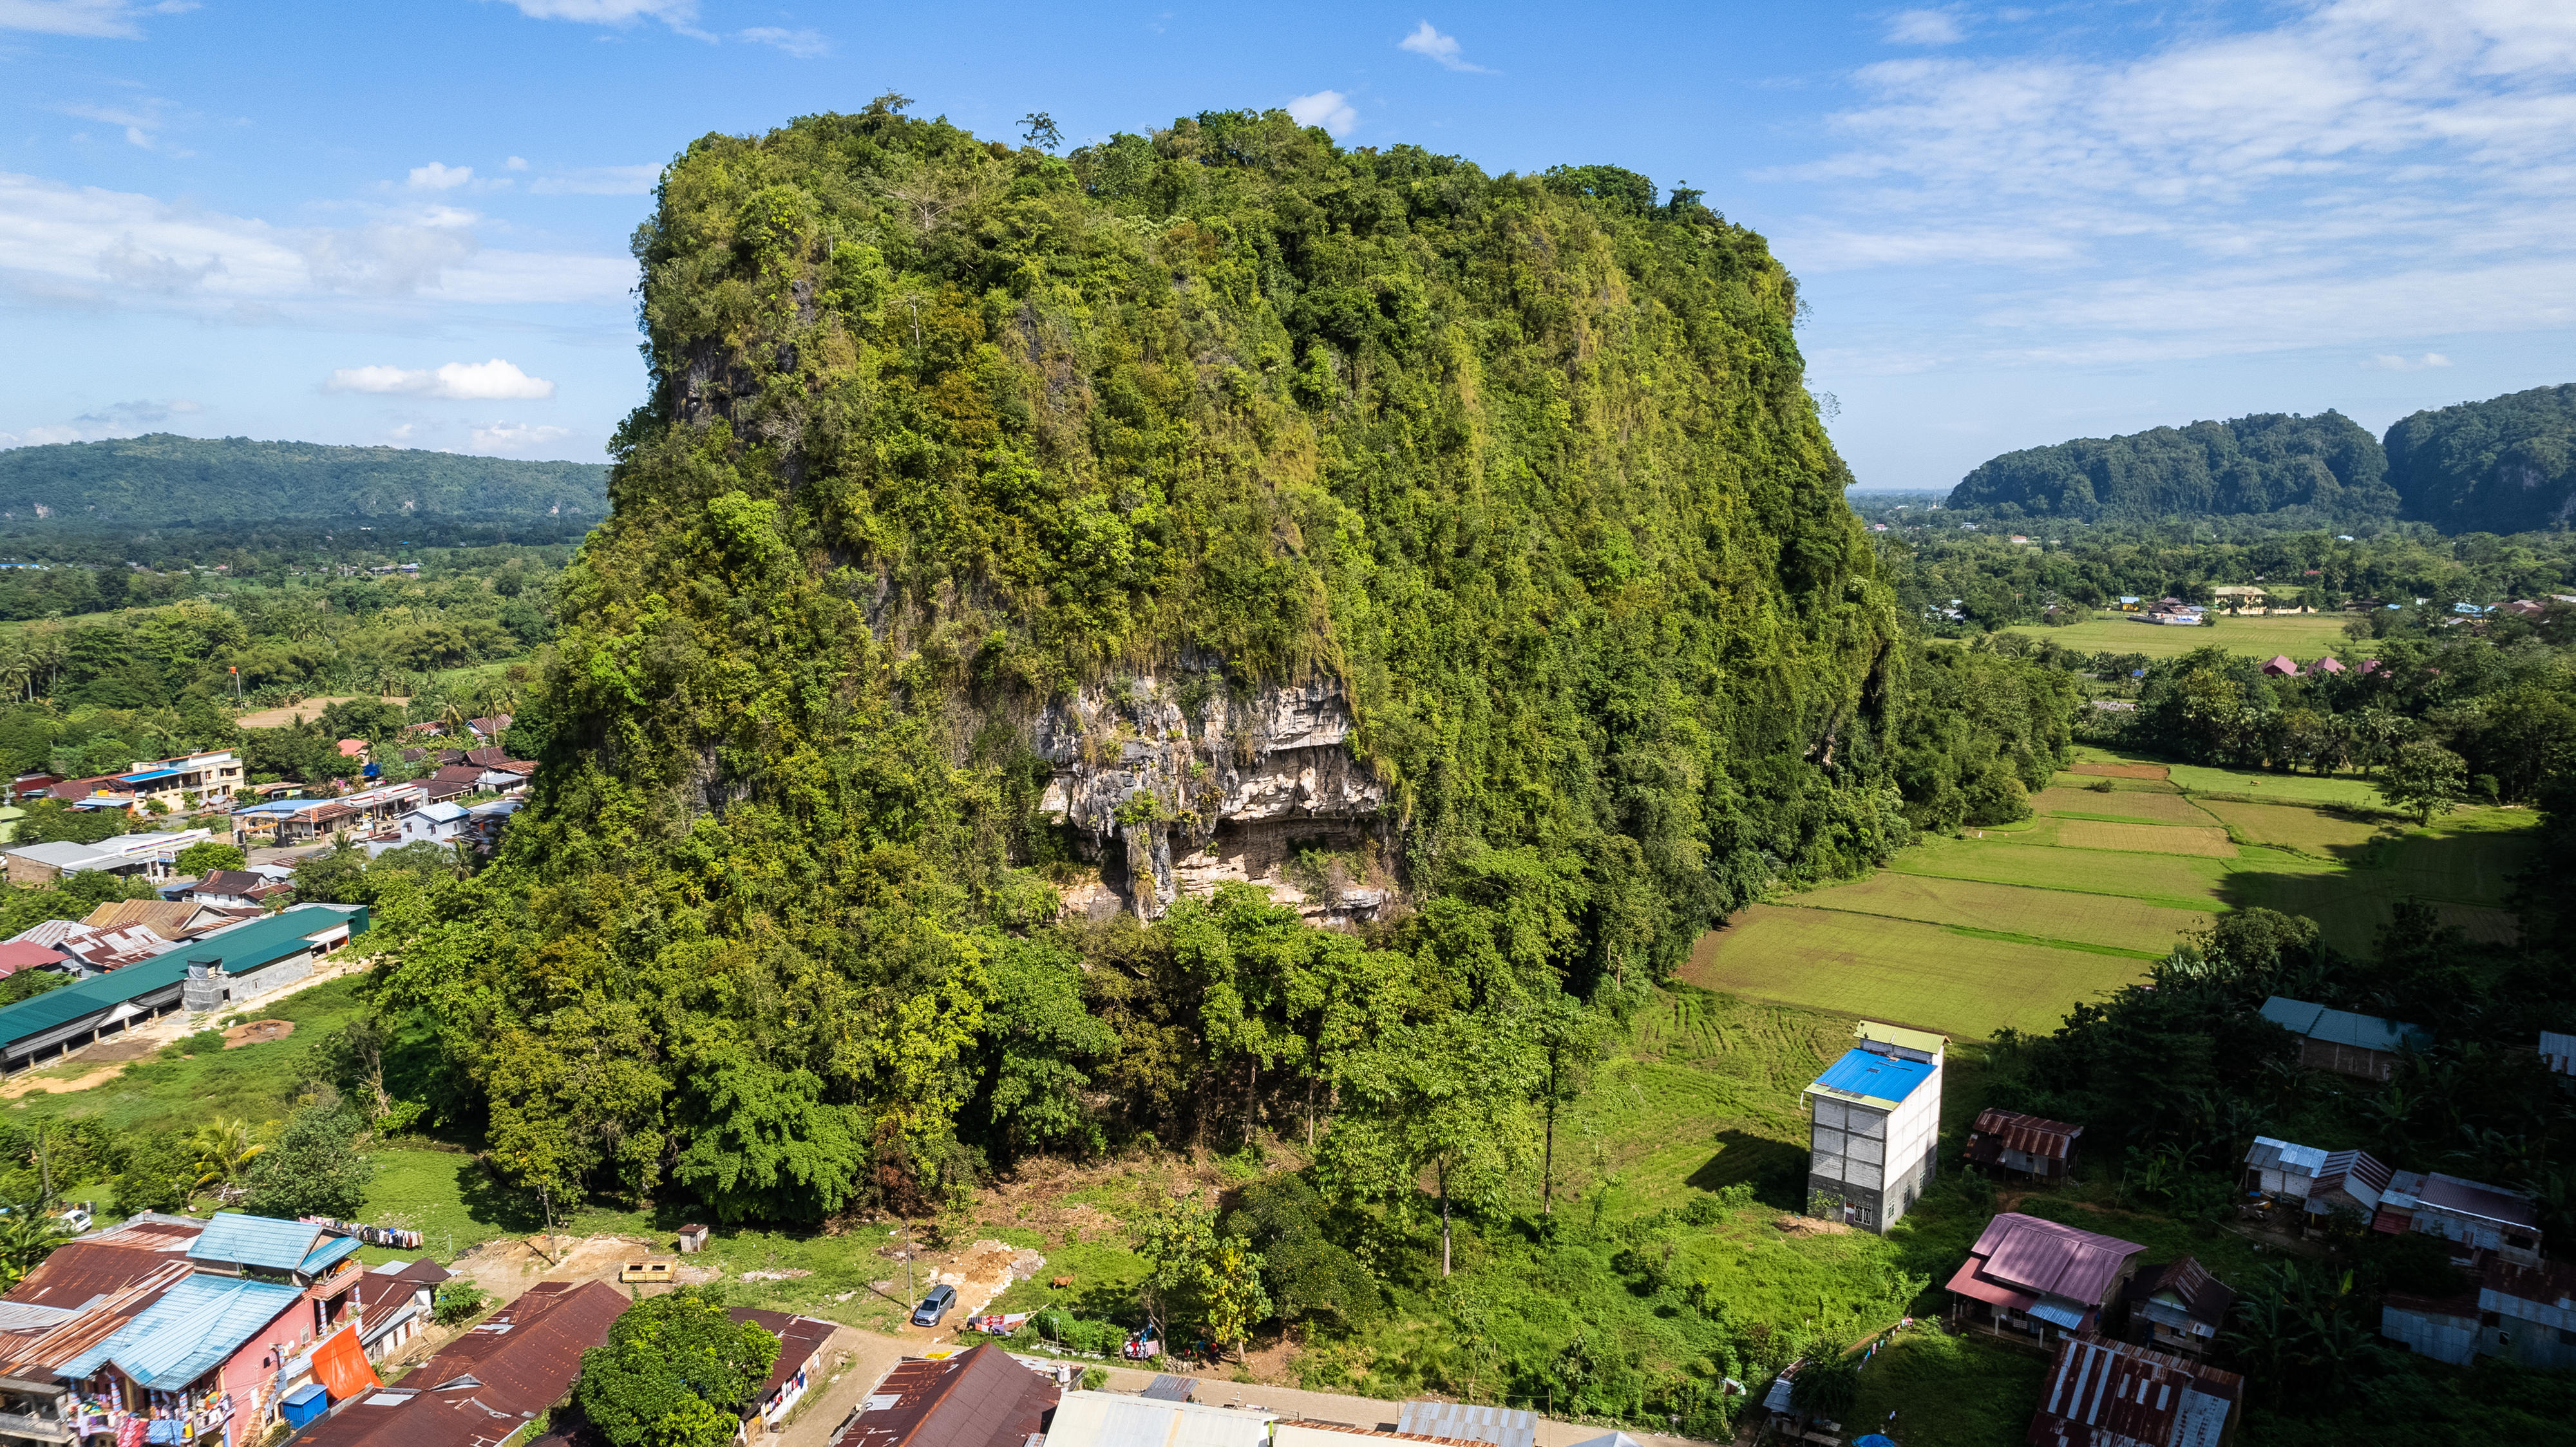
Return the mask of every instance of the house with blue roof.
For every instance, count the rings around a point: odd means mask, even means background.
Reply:
[[[218,1211],[186,1253],[197,1271],[251,1279],[280,1281],[304,1288],[331,1274],[355,1255],[360,1244],[356,1237],[303,1221],[252,1215],[236,1211]]]
[[[1864,1021],[1854,1028],[1858,1043],[1826,1068],[1802,1093],[1812,1115],[1808,1214],[1884,1234],[1918,1198],[1936,1173],[1942,1066],[1948,1039],[1938,1034]]]
[[[264,1436],[268,1388],[299,1343],[312,1340],[313,1309],[302,1286],[199,1273],[184,1279],[110,1335],[62,1366],[61,1377],[74,1382],[84,1404],[145,1421],[145,1441],[157,1444],[210,1444],[219,1438],[228,1447],[244,1447]]]

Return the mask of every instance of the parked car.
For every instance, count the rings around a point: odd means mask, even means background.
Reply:
[[[957,1294],[953,1285],[941,1284],[934,1287],[914,1310],[911,1319],[913,1325],[924,1327],[937,1327],[955,1303]]]

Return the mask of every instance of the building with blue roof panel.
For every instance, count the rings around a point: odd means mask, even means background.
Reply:
[[[149,1429],[143,1441],[245,1447],[263,1437],[281,1364],[317,1332],[316,1307],[298,1285],[199,1274],[177,1283],[100,1342],[63,1364],[58,1375],[75,1386],[84,1420],[120,1434],[140,1424]]]
[[[1943,1035],[1862,1021],[1854,1031],[1859,1043],[1829,1065],[1803,1093],[1811,1112],[1809,1214],[1883,1233],[1905,1213],[1936,1173],[1942,1065],[1948,1040]]]
[[[356,1251],[360,1243],[353,1237],[305,1222],[219,1210],[186,1253],[199,1270],[233,1276],[275,1276],[291,1279],[296,1285],[310,1285]]]

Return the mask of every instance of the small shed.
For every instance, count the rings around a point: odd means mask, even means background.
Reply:
[[[2040,1180],[2062,1179],[2068,1172],[2075,1143],[2084,1127],[2015,1111],[1991,1108],[1981,1111],[1972,1125],[1964,1155],[1970,1162],[2020,1172]]]
[[[703,1250],[709,1240],[710,1228],[704,1225],[693,1224],[681,1226],[677,1238],[678,1250],[683,1253],[695,1253]]]
[[[2167,1265],[2141,1271],[2125,1292],[2129,1309],[2127,1339],[2131,1344],[2195,1358],[2205,1355],[2237,1298],[2235,1293],[2212,1276],[2193,1258],[2186,1255]]]
[[[2275,1198],[2305,1202],[2320,1173],[2324,1170],[2329,1153],[2319,1148],[2305,1146],[2275,1138],[2257,1136],[2245,1157],[2245,1189]]]

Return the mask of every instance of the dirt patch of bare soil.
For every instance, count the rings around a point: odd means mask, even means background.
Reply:
[[[1813,1236],[1849,1234],[1854,1228],[1841,1222],[1803,1216],[1783,1215],[1774,1221],[1773,1226],[1785,1235],[1796,1236]]]
[[[246,728],[271,728],[298,724],[317,718],[331,704],[353,701],[359,696],[326,696],[306,699],[297,704],[243,713],[236,721],[238,726]],[[382,701],[398,707],[408,707],[409,699],[388,697]]]
[[[284,1020],[264,1019],[234,1026],[224,1031],[225,1049],[231,1049],[283,1039],[292,1034],[296,1028],[293,1022]]]
[[[120,1075],[125,1067],[123,1063],[115,1063],[71,1077],[55,1077],[27,1076],[0,1086],[0,1099],[13,1099],[36,1093],[76,1093],[107,1083]]]
[[[2163,781],[2170,776],[2166,766],[2145,764],[2080,762],[2069,766],[2069,772],[2088,776]]]

